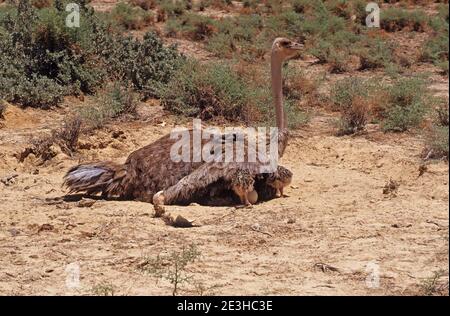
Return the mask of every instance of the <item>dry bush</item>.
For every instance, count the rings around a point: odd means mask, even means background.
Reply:
[[[31,0],[31,4],[35,7],[39,9],[46,8],[46,7],[50,7],[52,4],[52,0]]]
[[[79,116],[74,116],[65,119],[63,125],[60,129],[53,132],[53,136],[54,140],[61,148],[63,152],[70,155],[76,151],[79,137],[80,136],[82,121]]]
[[[350,106],[344,109],[341,113],[341,118],[338,127],[339,127],[338,136],[353,134],[364,130],[366,125],[368,121],[370,110],[370,101],[360,96],[355,96],[352,100]]]
[[[4,114],[6,110],[6,105],[1,99],[0,102],[0,119],[4,119]]]
[[[137,6],[147,11],[155,8],[157,4],[156,0],[129,0],[129,1],[132,5]]]

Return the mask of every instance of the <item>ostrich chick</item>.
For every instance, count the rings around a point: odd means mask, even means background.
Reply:
[[[269,175],[267,179],[267,184],[277,190],[276,195],[278,197],[283,197],[285,196],[283,192],[284,188],[290,184],[292,180],[293,173],[285,167],[279,166],[278,165],[277,170],[277,171]]]
[[[256,203],[257,199],[254,195],[254,185],[255,181],[254,178],[248,170],[242,169],[238,169],[232,177],[231,182],[231,187],[232,189],[240,199],[241,203],[246,206],[252,205],[251,201],[252,202]],[[250,196],[250,201],[249,199]]]

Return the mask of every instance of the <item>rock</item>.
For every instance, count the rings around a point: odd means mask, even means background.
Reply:
[[[19,175],[15,173],[10,175],[0,178],[0,182],[7,186],[14,184],[16,180],[15,180]]]
[[[15,228],[12,228],[7,231],[13,236],[11,237],[15,237],[20,234],[20,231],[19,230]]]
[[[96,200],[90,199],[86,199],[84,198],[78,202],[77,205],[79,207],[83,208],[92,207],[96,202]]]
[[[42,224],[38,229],[38,233],[39,233],[43,231],[54,231],[54,226],[50,224]]]
[[[174,227],[181,228],[187,228],[194,227],[193,222],[196,220],[189,220],[180,215],[178,215],[175,219],[170,214],[162,216],[162,218],[166,224]]]

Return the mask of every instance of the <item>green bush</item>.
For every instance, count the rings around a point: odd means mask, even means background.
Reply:
[[[443,158],[449,159],[449,126],[433,126],[430,133],[429,133],[427,141],[428,141],[428,150],[432,150],[430,157],[438,159]]]
[[[108,86],[105,91],[96,95],[95,102],[93,105],[84,107],[79,110],[79,116],[88,127],[95,129],[104,126],[108,121],[121,115],[127,114],[134,115],[138,101],[138,96],[127,83],[115,83],[115,84]]]
[[[251,97],[253,93],[248,87],[232,70],[229,66],[217,63],[213,65],[202,65],[192,62],[188,62],[182,69],[164,89],[162,97],[162,104],[164,108],[178,114],[189,116],[195,116],[205,120],[220,117],[226,118],[230,120],[247,120],[246,113],[246,108],[252,101]]]
[[[441,6],[440,14],[432,19],[431,24],[434,31],[433,36],[426,41],[422,49],[422,60],[427,62],[431,62],[440,68],[445,75],[448,75],[449,71],[449,29],[448,10],[448,6]]]
[[[76,45],[79,38],[79,33],[68,28],[64,24],[65,14],[54,7],[42,9],[38,11],[29,6],[28,0],[21,0],[16,10],[12,10],[0,20],[0,24],[3,30],[0,34],[0,96],[9,101],[17,102],[26,106],[49,107],[58,104],[66,94],[77,94],[81,92],[91,93],[96,85],[102,80],[102,70],[92,67],[95,63],[89,54],[76,49]]]
[[[154,33],[145,33],[143,40],[140,40],[129,37],[117,37],[111,38],[107,37],[103,38],[99,47],[106,64],[107,69],[117,77],[131,82],[135,90],[141,93],[145,98],[154,97],[159,97],[160,86],[167,84],[179,66],[182,59],[175,47],[168,47],[164,46],[160,38]]]
[[[330,99],[331,100],[333,109],[337,110],[341,112],[341,117],[338,122],[338,135],[346,135],[355,133],[364,130],[365,126],[369,119],[371,114],[371,102],[372,102],[374,86],[371,82],[357,78],[347,78],[336,83],[331,90]]]
[[[215,29],[215,22],[213,19],[196,14],[186,14],[179,18],[173,18],[168,20],[165,26],[166,35],[174,37],[182,36],[190,39],[196,41],[206,40],[208,38],[214,33]]]
[[[66,8],[61,1],[54,1],[54,6],[37,10],[30,6],[28,0],[21,0],[17,7],[0,8],[0,98],[28,106],[32,106],[48,108],[61,102],[65,95],[92,94],[109,79],[130,81],[135,89],[145,97],[156,96],[159,86],[167,83],[179,64],[180,56],[174,47],[165,47],[160,39],[153,33],[147,33],[142,40],[126,37],[117,32],[104,14],[98,14],[81,3],[81,21],[80,28],[69,28],[65,26]],[[120,4],[119,8],[125,7],[134,10],[142,10]]]
[[[153,23],[153,15],[140,7],[134,7],[126,3],[120,2],[114,8],[111,13],[111,18],[119,25],[123,27],[128,30],[139,30]]]
[[[424,32],[426,28],[429,23],[429,19],[425,12],[417,10],[413,11],[410,11],[398,8],[389,8],[381,10],[380,21],[380,27],[388,32],[392,32],[399,31],[405,28],[409,28],[414,31]]]
[[[189,60],[179,71],[162,91],[162,104],[165,109],[177,114],[199,117],[204,120],[222,119],[247,123],[259,123],[273,126],[275,124],[269,78],[258,83],[236,73],[230,65],[219,63],[204,65]],[[307,122],[308,116],[299,108],[294,100],[287,98],[285,102],[286,111],[289,117],[290,127],[296,127]]]
[[[414,78],[410,79],[401,79],[394,83],[388,90],[389,95],[382,125],[384,131],[390,131],[403,132],[413,127],[417,127],[423,120],[429,106],[430,100],[423,81],[419,79]]]

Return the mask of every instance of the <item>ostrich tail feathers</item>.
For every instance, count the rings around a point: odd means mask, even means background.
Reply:
[[[125,191],[122,181],[126,175],[126,170],[124,166],[109,162],[99,162],[101,163],[81,164],[71,168],[64,177],[64,181],[63,185],[69,189],[69,193],[75,193],[84,192],[89,195],[92,195],[100,193],[107,197],[117,196],[121,197],[125,195]]]

